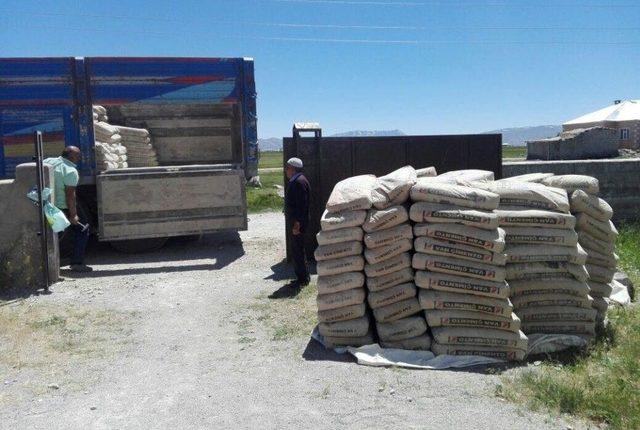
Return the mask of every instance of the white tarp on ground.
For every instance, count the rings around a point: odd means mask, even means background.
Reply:
[[[357,359],[358,364],[377,367],[398,367],[414,369],[442,370],[447,369],[472,367],[482,365],[505,363],[501,360],[493,358],[477,356],[462,356],[442,355],[436,356],[430,351],[417,351],[387,348],[383,348],[376,344],[359,347],[340,347],[333,350],[340,354],[349,353]],[[528,355],[534,355],[557,352],[570,348],[583,348],[587,346],[588,341],[580,336],[560,334],[530,334],[528,338]],[[324,339],[315,327],[311,336],[325,347]]]

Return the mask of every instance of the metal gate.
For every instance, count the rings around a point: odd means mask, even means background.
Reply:
[[[303,159],[305,175],[310,182],[312,191],[310,213],[311,220],[306,236],[306,254],[311,258],[317,245],[315,236],[320,229],[320,219],[331,191],[338,181],[354,175],[369,174],[381,176],[406,165],[411,165],[416,168],[434,166],[438,173],[462,169],[479,169],[493,171],[497,180],[501,177],[502,149],[502,134],[483,134],[477,135],[409,136],[383,137],[353,137],[283,138],[283,162],[293,156]],[[287,256],[290,257],[289,232],[287,230]]]

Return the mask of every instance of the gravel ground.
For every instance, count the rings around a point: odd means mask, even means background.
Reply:
[[[13,429],[124,428],[138,429],[191,428],[401,428],[547,429],[568,428],[564,419],[535,413],[495,398],[494,391],[501,377],[483,368],[470,371],[416,371],[359,366],[349,357],[327,352],[307,336],[274,341],[269,327],[251,314],[253,307],[281,285],[287,274],[278,264],[284,256],[282,214],[268,213],[250,216],[249,231],[239,234],[210,236],[198,241],[175,240],[159,251],[141,255],[118,254],[103,245],[93,249],[88,262],[96,271],[88,277],[70,277],[52,287],[52,294],[27,298],[31,306],[75,307],[92,311],[113,311],[130,316],[119,340],[109,337],[105,342],[118,342],[118,348],[103,347],[104,353],[63,369],[67,378],[56,382],[31,369],[0,367],[0,387],[10,400],[0,403],[0,427]],[[60,387],[37,393],[29,389],[35,383],[46,387],[54,381]]]

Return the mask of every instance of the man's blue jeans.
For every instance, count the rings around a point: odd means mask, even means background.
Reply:
[[[66,229],[62,234],[64,235],[71,234],[73,235],[73,253],[70,262],[72,265],[76,265],[84,264],[84,259],[86,247],[90,234],[90,228],[87,219],[79,212],[78,214],[80,223],[87,227],[83,230],[82,226],[78,224],[73,224]],[[70,218],[68,210],[62,210],[68,218]]]

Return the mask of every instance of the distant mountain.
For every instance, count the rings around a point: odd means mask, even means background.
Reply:
[[[375,131],[359,130],[349,131],[331,135],[328,137],[352,137],[391,136],[403,136],[406,134],[400,130],[377,130]],[[281,151],[283,146],[282,138],[271,137],[273,138],[268,138],[258,139],[259,151]]]
[[[258,139],[258,146],[260,151],[282,151],[283,143],[282,138],[278,138],[272,137],[273,138]]]
[[[348,131],[331,135],[328,137],[377,137],[400,136],[405,136],[406,134],[400,130],[394,129],[396,130],[377,130],[373,131],[363,130]]]
[[[481,134],[503,134],[503,144],[508,144],[514,146],[526,146],[526,141],[552,137],[554,137],[563,130],[561,125],[544,125],[540,126],[534,126],[510,128],[488,131]]]

